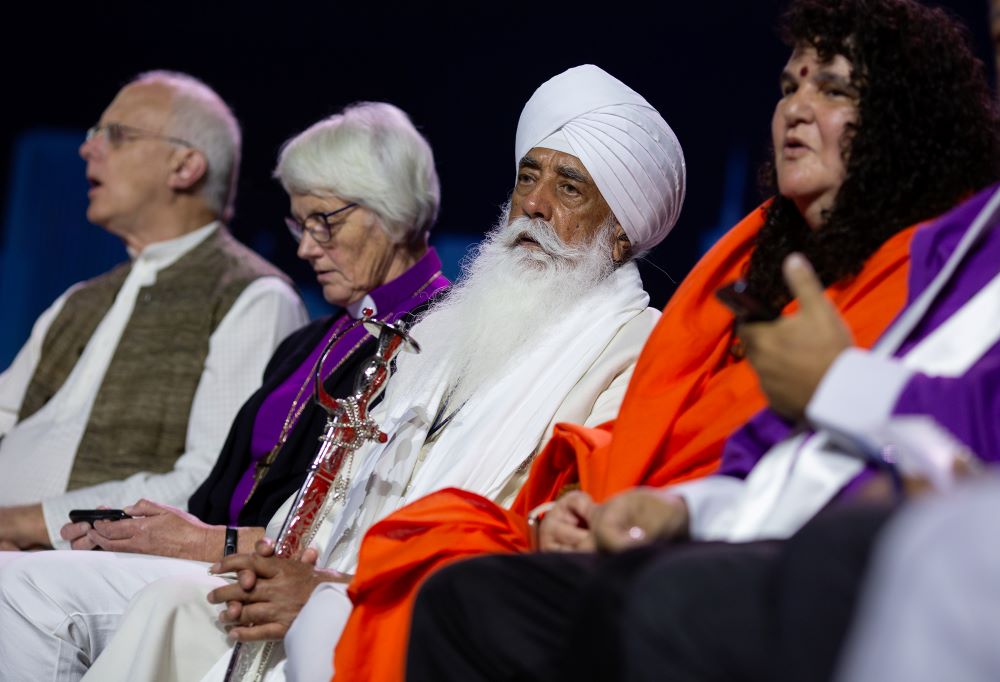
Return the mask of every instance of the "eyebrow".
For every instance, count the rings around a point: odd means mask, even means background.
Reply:
[[[585,184],[593,184],[591,179],[583,172],[578,169],[568,165],[561,164],[555,168],[557,174],[573,181]],[[526,154],[519,162],[519,169],[526,168],[539,171],[542,171],[542,165],[538,160]]]
[[[833,84],[848,88],[852,88],[853,84],[850,77],[846,77],[826,71],[821,68],[813,77],[816,81],[822,84]],[[783,86],[787,84],[793,85],[798,83],[799,79],[792,70],[784,69],[780,75],[779,80],[779,85]]]
[[[851,85],[851,79],[848,77],[844,77],[840,75],[821,70],[816,76],[816,80],[823,83],[831,83],[846,86]]]
[[[534,158],[530,156],[526,155],[520,160],[519,164],[519,168],[528,168],[536,170],[541,170],[541,165],[539,161]]]
[[[585,184],[591,184],[590,180],[586,175],[576,168],[566,165],[558,165],[555,171],[560,175],[568,179]]]

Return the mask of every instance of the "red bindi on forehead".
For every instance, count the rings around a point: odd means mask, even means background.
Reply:
[[[803,78],[807,76],[809,71],[807,66],[802,66],[800,70],[800,77],[802,77]]]

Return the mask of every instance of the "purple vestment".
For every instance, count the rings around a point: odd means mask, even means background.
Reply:
[[[932,417],[986,461],[1000,461],[1000,346],[996,343],[960,377],[934,377],[917,374],[905,386],[894,407],[894,414],[920,414]],[[929,309],[896,352],[896,356],[903,355],[944,323],[1000,271],[1000,231],[997,220],[983,233]],[[973,221],[999,186],[993,185],[917,231],[911,243],[907,305],[911,304],[931,282],[951,255]],[[793,426],[772,410],[765,409],[732,435],[725,445],[719,474],[744,478],[769,449],[792,433]]]

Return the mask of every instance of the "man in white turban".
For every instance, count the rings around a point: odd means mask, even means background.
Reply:
[[[664,119],[642,96],[594,65],[582,65],[557,75],[538,88],[526,104],[519,119],[515,147],[515,164],[522,168],[524,159],[554,152],[575,157],[591,176],[614,217],[627,236],[636,256],[646,253],[664,239],[678,218],[685,193],[685,164],[680,145]]]
[[[319,533],[319,551],[307,553],[312,563],[274,558],[270,546],[258,546],[258,554],[227,556],[213,572],[239,571],[238,584],[205,574],[206,564],[192,563],[156,572],[146,588],[125,594],[109,627],[107,612],[100,614],[102,631],[120,629],[86,679],[196,679],[202,673],[221,680],[229,658],[227,637],[205,595],[216,603],[230,602],[223,615],[241,640],[284,639],[292,658],[287,665],[292,679],[329,679],[334,646],[351,610],[345,583],[356,570],[361,539],[372,525],[406,504],[444,488],[461,488],[508,506],[525,479],[530,462],[552,434],[555,423],[567,421],[595,426],[615,417],[640,348],[656,322],[632,258],[661,242],[675,223],[683,200],[685,171],[681,147],[666,122],[641,96],[594,65],[569,70],[540,87],[524,109],[517,131],[517,177],[509,205],[457,285],[412,330],[425,352],[399,358],[398,372],[373,416],[391,440],[361,448],[337,476],[345,494],[335,499]],[[57,645],[74,653],[82,673],[107,643],[107,636],[83,638],[69,627]],[[25,604],[50,590],[33,575],[24,577]],[[268,679],[284,674],[280,645],[270,655]],[[275,538],[292,501],[274,516],[266,536]],[[5,595],[0,611],[18,612],[18,603]],[[0,587],[9,596],[7,576],[0,575]]]

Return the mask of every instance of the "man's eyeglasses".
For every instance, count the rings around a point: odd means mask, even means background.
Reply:
[[[85,140],[89,142],[102,134],[112,147],[116,148],[128,141],[141,138],[158,139],[194,149],[194,145],[187,141],[179,138],[144,130],[123,124],[117,123],[109,123],[93,126],[87,131]]]
[[[285,223],[295,241],[300,243],[306,231],[318,244],[325,244],[331,241],[338,230],[345,224],[343,220],[331,225],[330,219],[358,206],[358,203],[350,203],[338,209],[330,212],[317,212],[306,217],[302,223],[291,217],[285,217]]]

